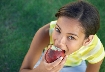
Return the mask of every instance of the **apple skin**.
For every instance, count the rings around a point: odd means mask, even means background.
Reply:
[[[64,50],[60,51],[51,49],[51,45],[50,47],[47,51],[45,55],[45,59],[47,63],[51,63],[58,59],[58,58],[63,57],[64,59],[65,54]]]

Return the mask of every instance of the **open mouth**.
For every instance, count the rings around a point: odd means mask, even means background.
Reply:
[[[52,45],[51,49],[57,51],[63,51],[65,54],[65,50],[61,50],[63,49],[57,47],[53,45]]]

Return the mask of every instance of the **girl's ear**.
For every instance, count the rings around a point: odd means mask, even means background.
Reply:
[[[95,35],[89,35],[89,37],[84,40],[83,46],[85,46],[89,44],[92,40],[94,36]]]

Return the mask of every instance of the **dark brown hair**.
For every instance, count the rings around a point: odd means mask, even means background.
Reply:
[[[96,34],[99,29],[100,25],[100,19],[98,10],[95,8],[96,7],[87,2],[83,1],[75,1],[77,2],[73,2],[66,5],[60,8],[56,14],[54,15],[58,18],[62,16],[65,16],[69,18],[71,18],[78,19],[78,20],[81,24],[81,25],[83,28],[85,32],[84,32],[86,36],[86,38],[90,36],[88,35],[92,35]]]

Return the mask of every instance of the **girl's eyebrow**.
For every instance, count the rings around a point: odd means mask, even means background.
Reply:
[[[72,33],[66,33],[72,35],[73,35],[79,38],[76,34]]]
[[[78,35],[77,35],[73,33],[66,33],[68,34],[76,36],[79,38]],[[61,29],[57,23],[56,22],[56,26],[58,26],[60,30],[61,30]]]
[[[61,29],[57,23],[55,24],[59,27],[60,31]]]

